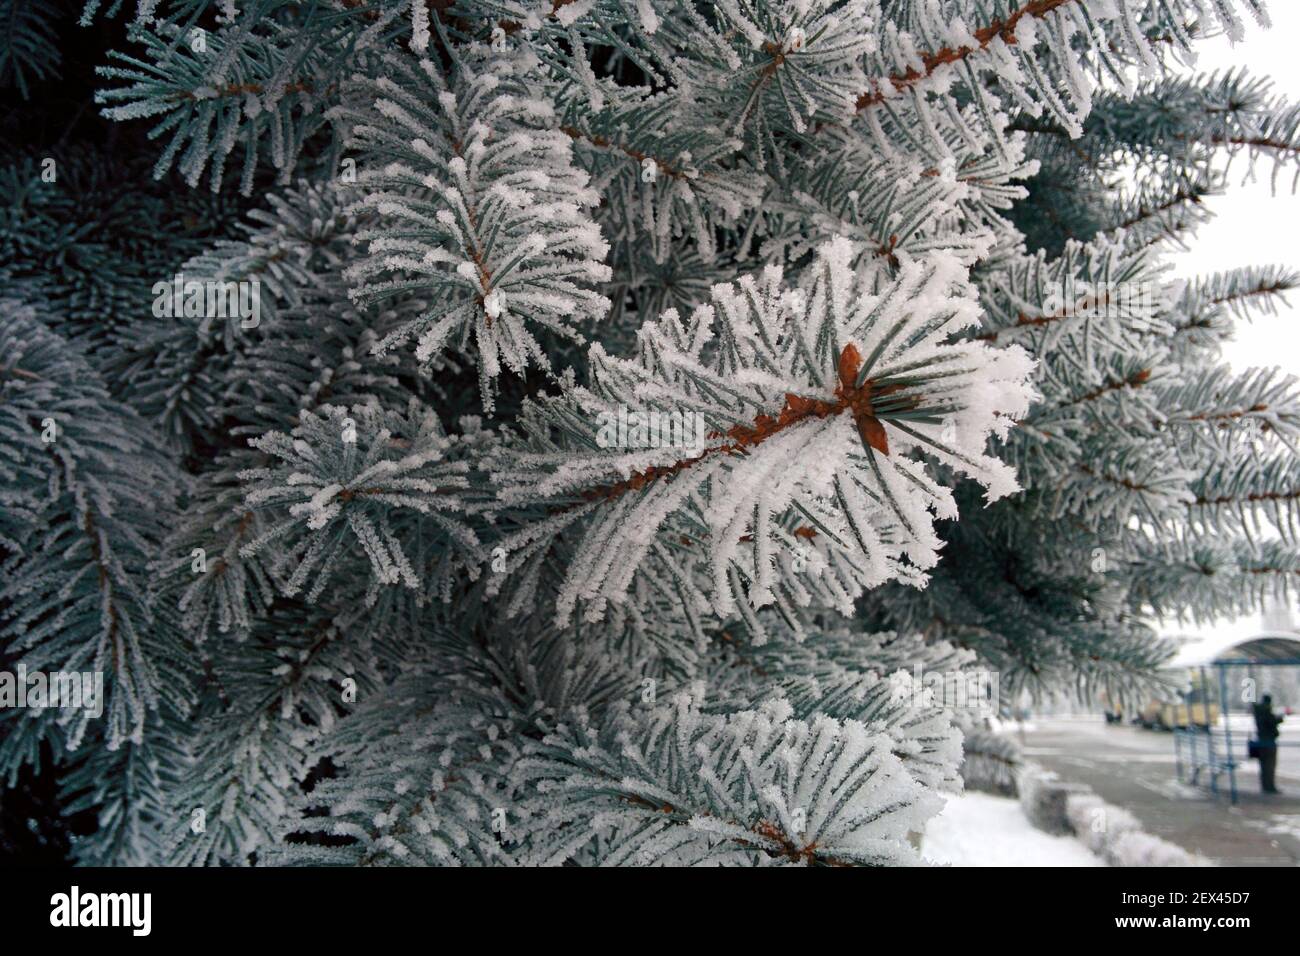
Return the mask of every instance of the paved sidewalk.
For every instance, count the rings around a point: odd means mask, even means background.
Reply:
[[[1066,780],[1088,784],[1105,800],[1133,813],[1151,833],[1226,866],[1300,866],[1300,750],[1283,751],[1276,780],[1282,795],[1270,797],[1259,792],[1257,764],[1251,760],[1238,767],[1239,803],[1233,807],[1225,792],[1216,798],[1205,788],[1191,788],[1175,779],[1173,734],[1128,726],[1106,725],[1101,716],[1040,718],[1030,722],[1022,737],[1014,723],[1007,728],[1012,737],[1023,741],[1025,756]]]

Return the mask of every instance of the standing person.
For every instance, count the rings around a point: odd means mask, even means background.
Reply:
[[[1257,730],[1257,745],[1260,768],[1261,791],[1265,793],[1276,794],[1275,777],[1277,758],[1277,749],[1278,727],[1284,718],[1273,713],[1271,695],[1265,694],[1259,704],[1254,705],[1253,712]]]

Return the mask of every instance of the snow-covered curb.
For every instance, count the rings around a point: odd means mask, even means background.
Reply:
[[[987,729],[972,729],[966,731],[963,743],[963,760],[960,770],[965,789],[1015,798],[1017,794],[1017,775],[1023,760],[1018,745],[1010,738]]]
[[[1115,867],[1153,866],[1164,867],[1212,866],[1212,862],[1144,831],[1139,820],[1131,812],[1105,802],[1087,785],[1063,781],[1056,774],[1023,759],[1018,746],[1010,738],[984,729],[968,732],[962,774],[967,790],[1017,797],[1023,813],[1033,826],[1051,836],[1075,836],[1089,851]]]
[[[1176,845],[1144,831],[1136,817],[1126,810],[1107,803],[1086,785],[1062,781],[1055,774],[1030,763],[1023,763],[1017,779],[1021,805],[1029,821],[1046,833],[1075,835],[1088,849],[1115,867],[1175,867],[1212,866],[1211,862]]]

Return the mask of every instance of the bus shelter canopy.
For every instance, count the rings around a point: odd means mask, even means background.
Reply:
[[[1300,665],[1300,638],[1292,634],[1266,632],[1244,640],[1235,639],[1230,643],[1207,641],[1183,647],[1164,667],[1168,669],[1187,669],[1220,665],[1257,665],[1261,666]]]

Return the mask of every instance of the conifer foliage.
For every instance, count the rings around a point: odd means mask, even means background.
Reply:
[[[19,112],[62,82],[101,112],[50,134],[12,130],[0,192],[0,670],[101,675],[102,710],[0,704],[0,775],[16,792],[53,781],[49,845],[86,864],[893,865],[919,862],[911,838],[961,784],[962,732],[1024,690],[1133,695],[1159,684],[1154,616],[1236,613],[1288,592],[1300,567],[1300,383],[1276,369],[1231,370],[1218,353],[1235,326],[1300,284],[1300,276],[1272,264],[1175,283],[1160,258],[1197,226],[1230,158],[1296,176],[1300,109],[1248,72],[1203,77],[1187,69],[1196,42],[1267,19],[1262,0],[219,0],[88,4],[81,11],[1,1],[0,79]],[[58,77],[60,43],[103,36],[93,91]],[[963,702],[942,689],[974,681],[982,690]],[[60,820],[92,821],[60,845]]]

